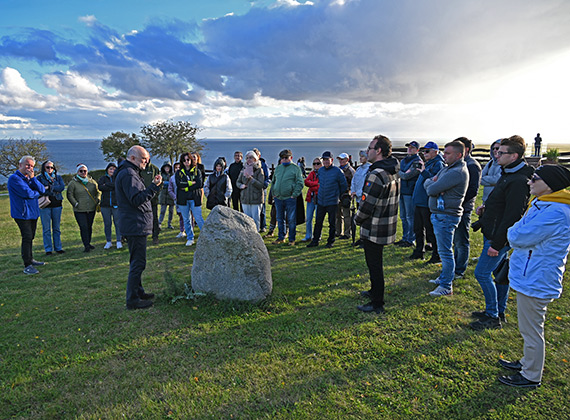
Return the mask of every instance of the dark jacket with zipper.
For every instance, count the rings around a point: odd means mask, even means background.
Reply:
[[[507,230],[517,222],[522,216],[527,208],[530,194],[528,181],[534,173],[534,169],[528,165],[523,159],[519,159],[511,164],[502,168],[502,175],[497,182],[495,187],[485,202],[485,210],[480,218],[483,235],[490,240],[492,247],[496,250],[502,249],[507,243]]]
[[[146,187],[139,168],[129,161],[124,161],[119,167],[115,173],[115,190],[119,213],[121,232],[123,236],[143,236],[152,234],[153,219],[151,200],[156,196],[160,188],[153,183]]]
[[[194,201],[195,206],[201,206],[201,189],[203,185],[202,171],[196,165],[187,170],[184,166],[176,172],[175,177],[177,192],[177,205],[187,205],[190,200]]]

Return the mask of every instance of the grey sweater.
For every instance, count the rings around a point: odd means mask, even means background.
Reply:
[[[438,214],[444,214],[461,217],[463,212],[462,204],[467,190],[468,185],[469,175],[465,161],[462,159],[449,166],[443,167],[436,176],[438,181],[433,181],[433,178],[425,180],[424,186],[429,197],[429,206],[431,213]],[[444,210],[438,210],[437,205],[437,197],[443,195],[445,206]]]

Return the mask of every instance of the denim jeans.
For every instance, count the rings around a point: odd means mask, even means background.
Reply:
[[[243,204],[242,202],[243,212],[243,213],[252,218],[255,223],[257,231],[261,230],[260,229],[260,216],[261,212],[262,204]]]
[[[107,243],[112,241],[112,225],[114,222],[115,228],[116,240],[121,242],[121,237],[119,225],[118,208],[110,207],[101,207],[101,212],[104,224],[104,230]]]
[[[467,268],[469,258],[470,248],[469,233],[471,221],[471,212],[464,211],[459,224],[455,231],[454,238],[455,275],[463,275]]]
[[[43,241],[45,252],[60,251],[62,247],[60,225],[62,211],[62,207],[48,207],[40,210],[40,216],[43,232]],[[52,240],[52,231],[53,233],[53,243]]]
[[[287,225],[289,232],[288,236],[289,238],[289,242],[295,241],[296,233],[296,198],[290,198],[283,200],[275,198],[274,200],[274,204],[276,208],[276,214],[278,226],[278,240],[285,240],[285,220],[287,221]]]
[[[327,240],[327,244],[333,244],[335,241],[336,224],[335,222],[337,211],[338,204],[327,206],[317,205],[316,212],[316,216],[315,227],[313,233],[313,237],[312,242],[317,243],[320,241],[325,217],[328,213],[329,231],[329,235]]]
[[[311,202],[307,202],[306,213],[306,234],[304,239],[308,241],[312,240],[312,230],[313,232],[312,225],[313,217],[316,209],[316,205],[317,204],[312,201]]]
[[[488,239],[484,237],[484,244],[482,252],[477,265],[474,274],[481,287],[485,297],[486,307],[486,314],[496,319],[499,313],[505,313],[509,290],[509,284],[501,285],[497,284],[493,281],[492,274],[506,255],[510,248],[508,245],[499,250],[499,255],[496,257],[491,257],[487,255],[487,251],[491,245]]]
[[[400,218],[402,223],[403,233],[402,240],[412,243],[415,241],[414,224],[414,208],[413,204],[412,195],[400,195]]]
[[[452,247],[454,233],[460,221],[460,217],[451,215],[435,213],[431,215],[431,220],[436,238],[438,248],[438,252],[442,262],[442,270],[439,278],[441,287],[451,289],[455,271],[455,262]]]
[[[194,235],[190,213],[191,213],[201,231],[204,223],[202,215],[201,206],[196,206],[193,200],[188,200],[187,205],[178,205],[180,211],[184,220],[184,225],[188,240],[193,239]]]

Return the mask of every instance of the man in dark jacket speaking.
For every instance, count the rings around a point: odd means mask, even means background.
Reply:
[[[132,146],[127,153],[127,160],[120,165],[116,173],[115,187],[121,230],[121,234],[127,238],[130,256],[130,269],[127,284],[126,303],[127,309],[138,309],[147,308],[153,305],[152,299],[154,294],[145,292],[142,286],[141,276],[146,266],[146,256],[147,236],[152,233],[153,219],[151,200],[158,193],[162,180],[161,175],[156,175],[149,186],[146,188],[140,172],[145,169],[149,160],[149,153],[142,146]]]

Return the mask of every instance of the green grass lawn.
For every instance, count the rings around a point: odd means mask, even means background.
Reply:
[[[362,250],[352,248],[348,241],[337,241],[333,249],[278,246],[265,239],[272,262],[273,296],[258,305],[217,301],[209,296],[171,304],[166,292],[165,273],[169,273],[178,284],[189,283],[194,248],[175,238],[177,231],[164,231],[159,246],[149,246],[147,267],[143,279],[146,290],[159,294],[153,309],[137,311],[125,311],[125,290],[128,267],[128,250],[105,250],[102,219],[96,215],[93,253],[84,254],[71,208],[65,203],[62,231],[66,254],[44,257],[40,222],[34,245],[35,258],[49,262],[36,277],[23,275],[18,227],[9,216],[9,198],[0,196],[0,418],[161,419],[386,419],[399,418],[444,419],[570,419],[570,301],[567,294],[550,304],[546,324],[547,356],[542,388],[524,391],[499,384],[496,376],[509,373],[497,365],[497,358],[518,359],[522,354],[522,340],[518,332],[515,293],[509,299],[508,322],[503,330],[475,332],[468,328],[470,311],[484,308],[483,294],[473,275],[475,261],[471,261],[465,278],[455,282],[453,297],[433,298],[427,294],[434,287],[426,281],[435,277],[439,268],[406,259],[412,251],[392,246],[385,249],[386,289],[386,314],[378,316],[358,312],[355,306],[364,302],[357,294],[370,286]],[[481,233],[474,233],[471,257],[477,257],[482,245]],[[301,225],[298,240],[305,233]]]

